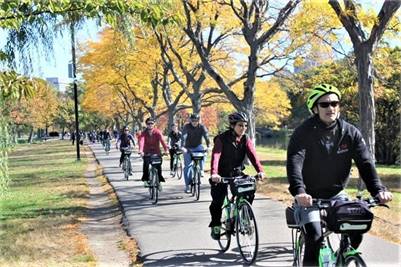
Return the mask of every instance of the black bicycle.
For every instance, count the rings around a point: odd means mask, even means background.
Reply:
[[[183,169],[181,155],[182,155],[182,151],[178,149],[176,149],[174,154],[173,155],[173,170],[172,170],[174,175],[171,176],[173,177],[177,176],[178,179],[181,179],[183,174]]]
[[[351,246],[350,237],[350,233],[358,233],[362,234],[368,232],[371,226],[373,219],[373,214],[368,210],[372,207],[381,206],[389,207],[384,204],[379,204],[378,199],[358,199],[351,201],[338,200],[316,199],[313,200],[313,206],[319,209],[321,220],[323,241],[319,253],[319,267],[348,266],[367,267],[361,256],[361,252]],[[305,240],[304,233],[301,228],[297,224],[294,217],[294,207],[287,207],[286,214],[287,226],[292,229],[293,266],[302,266],[304,251],[304,244]],[[334,233],[340,234],[340,242],[338,248],[334,251],[332,243],[329,236]],[[348,211],[346,212],[341,212],[340,209]],[[335,204],[338,207],[334,208]],[[351,213],[347,213],[351,210]]]
[[[132,168],[130,158],[130,156],[132,152],[132,148],[131,147],[127,147],[125,148],[121,148],[123,151],[124,155],[122,167],[124,173],[124,177],[127,181],[132,172]]]
[[[222,208],[221,229],[220,238],[218,241],[222,252],[227,251],[230,246],[231,240],[231,236],[236,236],[237,243],[242,257],[246,264],[252,264],[256,259],[258,251],[259,240],[256,219],[249,200],[254,194],[256,190],[256,178],[248,176],[240,176],[236,177],[222,177],[222,183],[230,184],[232,196],[230,197],[226,195]]]
[[[157,169],[162,164],[162,160],[161,156],[157,154],[152,154],[154,155],[149,155],[150,158],[149,163],[149,192],[150,198],[152,201],[153,199],[152,204],[157,204],[158,200],[159,191],[161,191],[161,187]]]
[[[203,160],[205,156],[206,150],[201,150],[203,151],[194,151],[190,152],[192,163],[192,175],[191,190],[192,196],[195,196],[196,200],[199,200],[200,196],[201,175],[201,169],[200,164],[202,160]]]

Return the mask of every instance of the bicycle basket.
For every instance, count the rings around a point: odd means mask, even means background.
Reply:
[[[297,223],[296,224],[295,216],[295,212],[294,207],[287,207],[285,211],[285,213],[287,225],[290,228],[297,228],[299,227]]]
[[[255,181],[250,180],[245,178],[246,179],[241,178],[243,179],[238,179],[234,180],[234,185],[232,188],[233,192],[232,193],[237,196],[241,196],[252,195],[254,194],[256,190],[256,186]]]
[[[162,162],[162,158],[158,155],[154,155],[150,156],[150,164],[153,165],[160,165]]]
[[[191,155],[192,160],[201,160],[203,159],[205,154],[202,152],[192,152]]]
[[[361,234],[366,232],[370,229],[373,219],[373,213],[369,209],[368,205],[362,201],[357,201],[335,200],[327,210],[327,225],[328,229],[336,233],[359,233]]]

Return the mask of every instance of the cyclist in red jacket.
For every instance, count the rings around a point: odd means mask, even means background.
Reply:
[[[146,124],[146,128],[141,134],[139,141],[139,152],[141,156],[142,156],[144,160],[143,165],[143,172],[142,181],[144,181],[145,187],[149,186],[149,168],[150,156],[156,154],[162,156],[160,148],[160,144],[162,145],[164,150],[164,154],[167,154],[168,148],[159,129],[154,127],[155,121],[153,118],[147,118],[145,122]],[[166,182],[162,175],[161,164],[157,167],[159,179],[160,182]]]

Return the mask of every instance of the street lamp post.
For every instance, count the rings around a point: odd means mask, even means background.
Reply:
[[[70,26],[71,34],[72,57],[72,72],[73,84],[74,96],[75,116],[75,127],[76,133],[75,131],[76,141],[76,145],[77,161],[80,161],[80,141],[81,137],[79,133],[79,127],[78,106],[78,96],[76,78],[76,66],[75,45],[75,39],[74,22],[71,22]]]

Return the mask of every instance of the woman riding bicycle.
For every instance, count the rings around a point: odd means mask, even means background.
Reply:
[[[392,195],[381,183],[377,175],[373,161],[360,132],[356,127],[339,118],[341,94],[336,87],[326,84],[320,84],[311,90],[306,103],[309,111],[314,115],[296,128],[290,140],[287,152],[287,175],[289,183],[289,191],[295,198],[296,207],[295,214],[297,222],[302,228],[305,234],[305,249],[303,266],[318,266],[318,254],[322,240],[319,210],[311,207],[313,198],[334,199],[345,199],[346,195],[343,190],[348,180],[353,159],[366,186],[371,195],[379,198],[382,203],[392,200]],[[350,237],[353,248],[357,248],[362,240],[362,235],[353,233]]]
[[[120,148],[121,155],[120,157],[119,166],[121,167],[124,158],[125,150],[126,149],[135,147],[135,143],[134,139],[130,133],[129,134],[129,129],[128,127],[124,127],[123,131],[120,135],[116,142],[116,149]]]
[[[180,146],[182,135],[178,128],[176,124],[172,124],[171,127],[171,132],[169,133],[167,141],[170,155],[170,175],[173,176],[174,176],[174,156],[176,153],[180,148]]]
[[[211,237],[217,241],[220,237],[220,233],[221,217],[222,213],[221,209],[227,192],[227,184],[219,183],[221,179],[221,176],[228,177],[243,175],[244,164],[245,156],[247,156],[258,173],[259,178],[264,178],[263,168],[258,159],[257,158],[255,149],[251,139],[245,134],[247,127],[248,119],[245,113],[241,112],[236,112],[228,116],[230,126],[229,130],[215,137],[211,160],[211,191],[212,201],[209,208],[211,216],[211,221],[209,225],[211,228]],[[250,200],[252,203],[253,195]]]
[[[151,158],[151,155],[158,154],[161,158],[160,144],[162,145],[166,155],[168,149],[166,144],[160,131],[160,130],[154,127],[155,122],[153,118],[147,118],[145,122],[146,124],[146,128],[141,134],[139,141],[139,152],[143,159],[143,173],[142,180],[144,183],[145,187],[149,187],[149,166]],[[156,167],[158,172],[159,182],[166,182],[162,175],[161,164]]]

